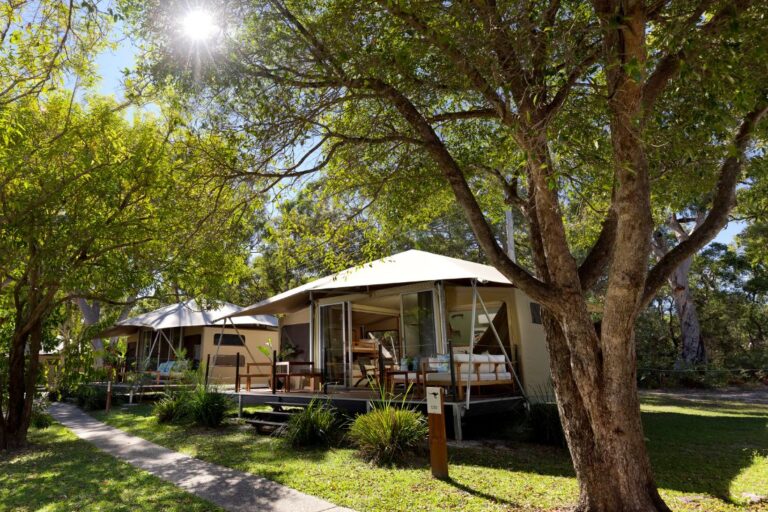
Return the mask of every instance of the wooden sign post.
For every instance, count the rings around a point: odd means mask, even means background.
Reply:
[[[426,389],[429,435],[430,458],[432,475],[436,478],[443,479],[448,479],[448,459],[446,431],[444,409],[444,389],[441,387],[427,387]]]

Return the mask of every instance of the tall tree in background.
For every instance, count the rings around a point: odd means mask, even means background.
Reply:
[[[580,488],[579,511],[644,511],[669,510],[658,494],[645,448],[636,385],[635,320],[676,267],[710,241],[725,224],[752,141],[766,110],[766,19],[759,3],[618,0],[517,2],[263,1],[223,2],[218,23],[237,22],[237,30],[222,29],[225,38],[193,47],[176,25],[186,2],[126,2],[144,37],[156,44],[152,71],[160,78],[172,72],[181,84],[194,82],[194,92],[213,101],[208,122],[240,143],[250,160],[240,162],[254,180],[288,178],[327,170],[331,184],[359,175],[370,182],[368,197],[390,202],[386,207],[405,216],[415,203],[448,193],[461,208],[488,260],[518,287],[545,307],[545,326],[556,396]],[[677,98],[699,103],[708,115],[685,128],[710,134],[707,151],[717,155],[717,168],[707,168],[696,186],[710,192],[708,213],[702,224],[649,268],[654,213],[670,205],[650,192],[655,185],[672,190],[692,181],[685,170],[658,165],[664,151],[650,143],[660,127],[686,117]],[[486,218],[483,202],[488,193],[506,194],[527,222],[534,268],[525,268],[507,258]],[[605,205],[589,251],[573,253],[562,214],[575,197]],[[607,272],[599,333],[587,306],[593,288]],[[482,186],[488,168],[499,178],[495,190]],[[189,51],[196,52],[200,66],[187,67]]]
[[[46,95],[40,101],[29,96],[5,108],[14,125],[0,144],[0,179],[3,183],[0,208],[0,270],[6,282],[0,297],[0,311],[10,313],[4,320],[14,327],[9,339],[0,340],[0,357],[8,359],[8,374],[0,377],[0,450],[24,447],[38,372],[38,357],[47,320],[61,303],[73,300],[120,302],[139,285],[149,288],[158,277],[170,279],[192,294],[213,293],[242,274],[251,237],[252,217],[257,207],[247,187],[216,179],[173,120],[169,124],[147,117],[128,122],[113,101],[90,97],[86,107],[72,102],[72,95]]]

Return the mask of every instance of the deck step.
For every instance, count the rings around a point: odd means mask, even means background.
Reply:
[[[252,419],[264,419],[268,420],[273,419],[276,421],[279,420],[287,420],[298,411],[294,412],[284,411],[270,411],[266,410],[264,411],[257,411],[249,413],[248,417]]]
[[[263,405],[267,405],[279,412],[282,408],[287,407],[299,408],[303,409],[307,408],[309,404],[296,403],[276,402],[267,402]]]
[[[266,420],[254,419],[244,419],[244,422],[258,429],[267,428],[273,430],[285,426],[285,422],[270,421]]]

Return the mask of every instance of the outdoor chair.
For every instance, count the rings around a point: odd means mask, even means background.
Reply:
[[[361,374],[361,378],[358,379],[354,385],[354,387],[358,387],[361,383],[365,382],[369,385],[373,382],[378,382],[378,371],[376,363],[371,358],[365,357],[359,357],[357,360]]]

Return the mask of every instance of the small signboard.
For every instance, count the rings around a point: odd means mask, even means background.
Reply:
[[[427,410],[428,414],[443,414],[443,409],[442,405],[441,394],[442,388],[438,387],[427,387],[426,390],[427,406]]]
[[[428,416],[430,456],[432,475],[437,478],[444,479],[448,478],[448,463],[447,444],[445,424],[445,417],[443,413],[444,397],[444,390],[440,387],[427,387],[426,392]]]

